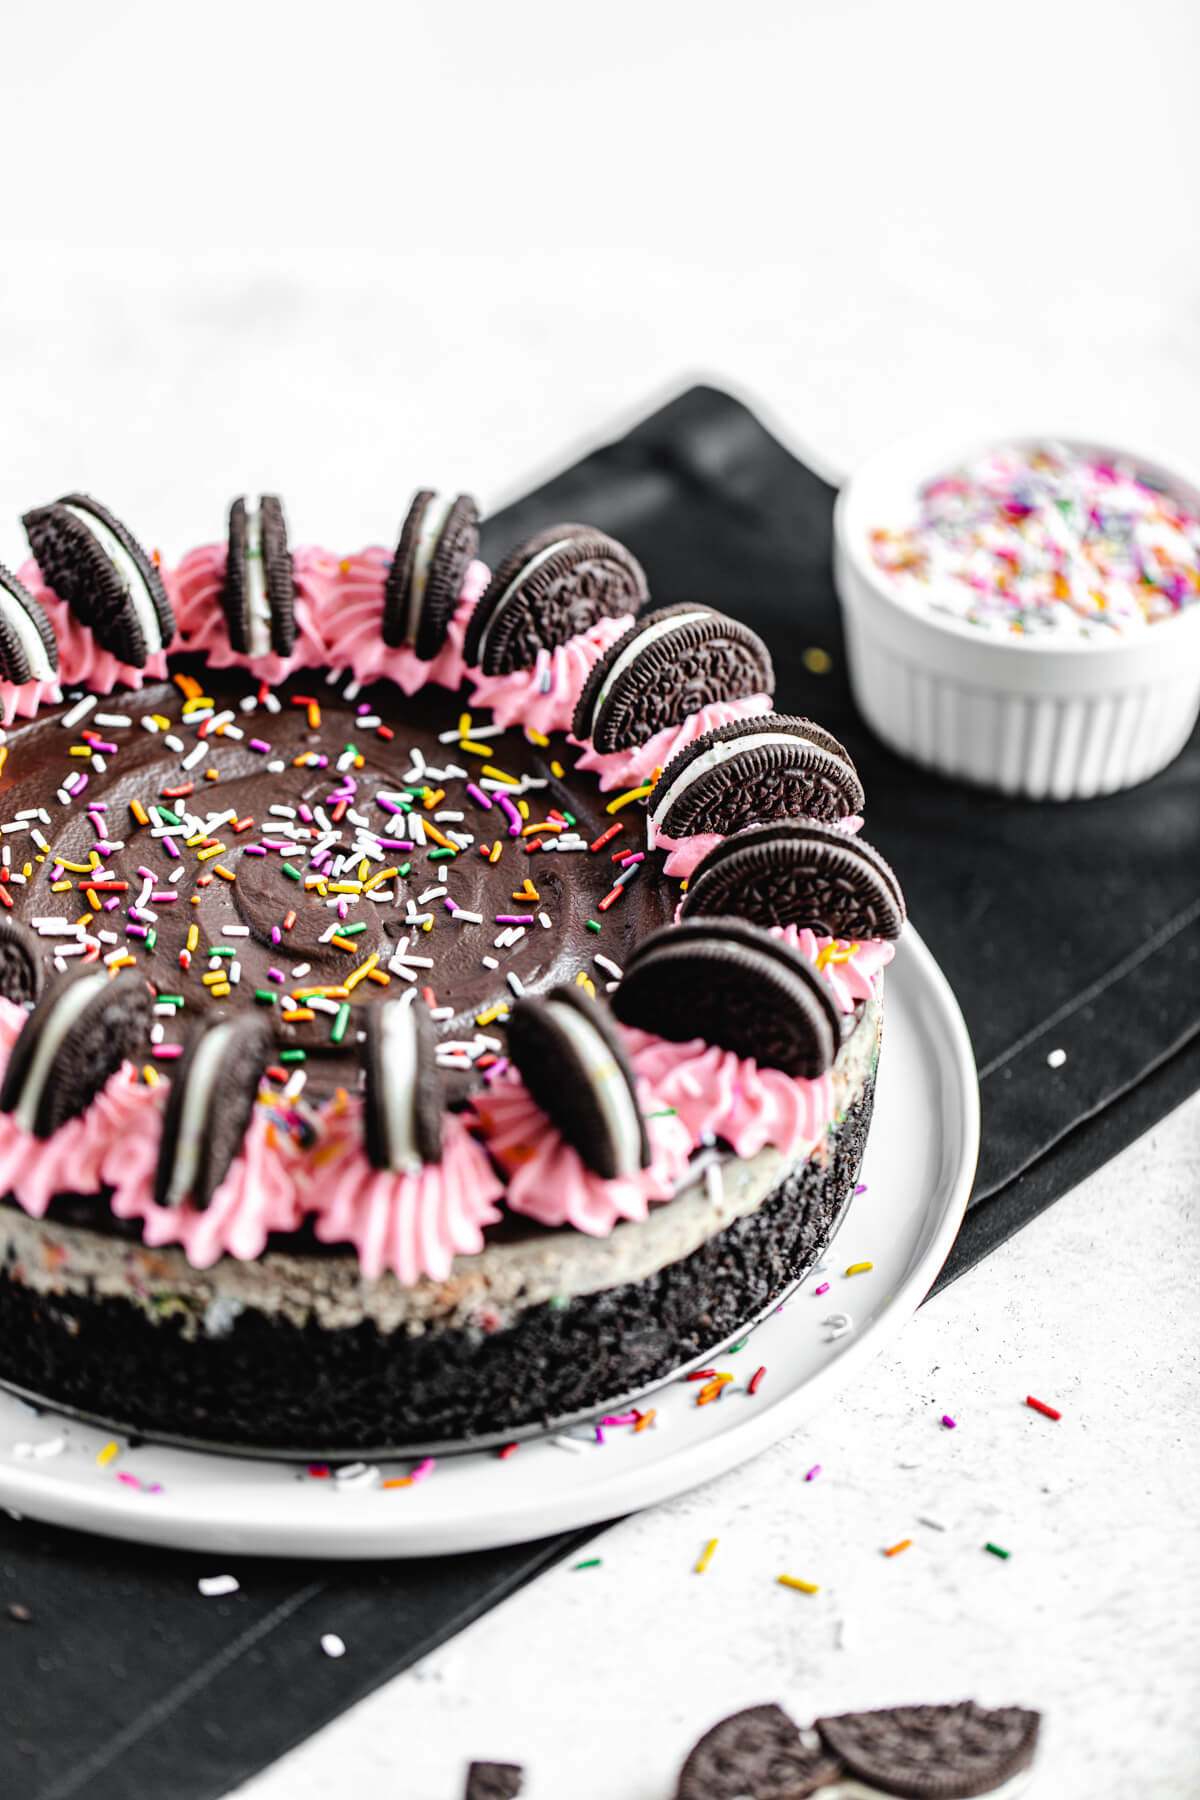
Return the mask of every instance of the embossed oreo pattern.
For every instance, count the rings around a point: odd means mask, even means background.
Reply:
[[[694,870],[682,903],[682,916],[733,914],[765,925],[790,924],[832,937],[853,940],[898,937],[907,913],[898,881],[882,857],[868,843],[830,826],[782,823],[743,831],[715,846]]]

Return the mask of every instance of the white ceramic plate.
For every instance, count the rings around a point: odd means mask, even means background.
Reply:
[[[323,1479],[281,1463],[146,1444],[131,1449],[121,1435],[34,1409],[0,1390],[0,1505],[48,1521],[122,1538],[210,1552],[349,1558],[418,1556],[514,1543],[612,1518],[667,1498],[746,1460],[805,1421],[889,1342],[922,1300],[950,1249],[966,1205],[977,1158],[979,1127],[977,1075],[965,1026],[944,975],[910,927],[888,972],[884,1047],[863,1179],[825,1262],[782,1308],[755,1328],[742,1348],[714,1360],[736,1378],[716,1403],[696,1405],[700,1384],[675,1380],[642,1404],[657,1408],[652,1427],[609,1426],[600,1445],[590,1428],[526,1441],[508,1458],[484,1450],[442,1458],[429,1476],[410,1486],[385,1488],[382,1481],[409,1474],[413,1461],[350,1466]],[[840,1336],[826,1321],[844,1312],[853,1322]],[[760,1365],[767,1370],[754,1397],[746,1386]],[[871,1261],[871,1271],[847,1277],[847,1266]]]

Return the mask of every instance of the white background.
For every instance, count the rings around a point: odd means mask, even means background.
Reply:
[[[260,485],[283,492],[297,540],[389,541],[417,483],[469,486],[488,509],[698,373],[731,384],[831,472],[948,409],[1077,427],[1200,462],[1200,116],[1194,103],[1200,15],[1191,4],[671,4],[465,6],[20,4],[0,11],[4,88],[0,193],[0,561],[21,560],[20,511],[69,487],[92,488],[166,555],[220,534],[229,497]],[[1145,1800],[1199,1791],[1194,1314],[1198,1101],[923,1312],[878,1375],[811,1430],[738,1475],[610,1533],[598,1571],[550,1574],[245,1790],[255,1800],[385,1792],[452,1800],[471,1753],[527,1762],[532,1800],[663,1800],[689,1741],[724,1710],[774,1696],[805,1717],[836,1706],[971,1694],[1043,1706],[1048,1740],[1037,1795],[1084,1800],[1132,1788]],[[890,1562],[878,1556],[920,1505],[954,1527]],[[780,1566],[823,1581],[815,1603],[771,1585]],[[1067,1413],[1054,1427],[1014,1403],[1043,1388]],[[700,1543],[723,1540],[708,1576],[688,1573]],[[1006,1565],[978,1551],[987,1536],[1014,1546]]]

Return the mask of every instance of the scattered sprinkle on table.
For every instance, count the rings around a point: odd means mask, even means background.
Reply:
[[[822,1465],[817,1464],[811,1467],[805,1474],[804,1479],[807,1483],[813,1481],[822,1471]]]
[[[238,1592],[240,1585],[238,1579],[230,1574],[221,1574],[213,1576],[200,1578],[197,1583],[198,1590],[203,1597],[219,1597]]]
[[[810,1595],[816,1595],[820,1590],[818,1585],[787,1574],[779,1574],[776,1579],[778,1584],[795,1591]]]
[[[805,669],[810,673],[816,675],[826,674],[832,666],[832,659],[829,653],[819,646],[809,646],[803,651],[802,658]]]
[[[954,1418],[947,1414],[943,1414],[940,1421],[942,1426],[948,1430],[956,1429],[956,1422]]]
[[[1063,1066],[1068,1058],[1065,1050],[1061,1048],[1055,1048],[1049,1052],[1046,1059],[1048,1066],[1053,1069],[1057,1069]]]
[[[989,1541],[984,1546],[985,1551],[1000,1559],[1005,1560],[1009,1559],[1011,1552]]]
[[[757,1393],[766,1374],[766,1367],[762,1366],[757,1369],[751,1378],[748,1384],[748,1393],[753,1396]]]
[[[893,1557],[901,1553],[911,1546],[913,1540],[910,1538],[905,1538],[897,1543],[884,1549],[883,1554],[889,1558]]]
[[[325,1633],[320,1640],[320,1646],[325,1655],[332,1659],[338,1659],[344,1656],[346,1652],[346,1646],[341,1637],[333,1633]]]
[[[1049,1419],[1056,1421],[1060,1420],[1062,1416],[1059,1410],[1028,1394],[1025,1399],[1026,1406],[1036,1411]]]
[[[846,1277],[851,1277],[863,1273],[872,1271],[874,1267],[873,1261],[861,1261],[851,1264],[846,1268],[845,1273]]]
[[[601,1566],[602,1560],[600,1557],[581,1560],[572,1566],[573,1571],[579,1571]]]
[[[706,1571],[719,1543],[719,1539],[714,1537],[706,1545],[694,1568],[695,1574],[702,1574]]]

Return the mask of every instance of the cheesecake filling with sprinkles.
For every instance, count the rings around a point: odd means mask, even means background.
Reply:
[[[711,610],[683,610],[621,644],[647,594],[640,568],[619,545],[580,526],[511,553],[520,566],[492,603],[469,496],[447,503],[419,493],[394,551],[299,548],[265,558],[260,513],[233,509],[229,537],[245,569],[229,581],[229,544],[202,546],[159,574],[177,625],[167,664],[141,613],[148,667],[129,671],[96,645],[31,563],[19,575],[59,638],[60,684],[45,682],[46,657],[4,706],[27,717],[0,746],[0,912],[19,939],[0,971],[0,1140],[0,1233],[11,1248],[35,1220],[67,1249],[0,1267],[0,1378],[15,1379],[7,1322],[19,1292],[122,1305],[160,1331],[156,1283],[235,1307],[213,1331],[181,1300],[185,1341],[229,1337],[256,1367],[249,1332],[307,1326],[319,1304],[323,1338],[357,1326],[461,1358],[429,1390],[431,1442],[491,1410],[519,1429],[557,1406],[510,1383],[488,1399],[485,1348],[496,1334],[575,1328],[573,1312],[627,1279],[651,1296],[743,1229],[754,1310],[788,1287],[817,1252],[852,1188],[870,1115],[889,943],[714,916],[692,937],[688,976],[730,995],[738,1027],[672,993],[669,1027],[619,994],[670,990],[669,948],[681,892],[664,851],[705,854],[721,831],[655,843],[662,820],[724,824],[724,782],[745,801],[737,755],[768,795],[779,748],[803,766],[774,788],[843,812],[862,793],[846,753],[810,722],[774,718],[765,648],[724,680],[718,653],[659,700],[654,720],[622,718],[624,749],[605,757],[569,735],[590,677],[608,694],[670,630],[714,629]],[[335,1394],[384,1393],[351,1363],[374,1354],[367,1339],[344,1345],[346,1389],[297,1373],[296,1409],[269,1440],[299,1445],[308,1400],[330,1407],[323,1442],[341,1430]],[[652,1374],[670,1341],[639,1324],[615,1340],[614,1396]],[[259,1414],[220,1427],[228,1400],[198,1391],[181,1403],[201,1436],[252,1437]],[[113,1054],[89,1085],[76,1066],[112,977]],[[409,1402],[387,1374],[383,1436],[403,1442]],[[528,1368],[570,1372],[547,1338]],[[680,796],[718,771],[702,809]],[[262,1291],[236,1286],[247,1263],[261,1266]],[[792,988],[807,998],[796,1017],[778,1015]],[[30,956],[45,982],[31,1014]],[[755,986],[763,962],[780,965],[774,985]],[[56,1084],[71,1106],[38,1111]],[[811,1227],[785,1223],[799,1206],[812,1207]],[[774,1254],[774,1206],[789,1249]],[[117,626],[137,603],[129,578]],[[698,1294],[697,1321],[719,1313]]]

